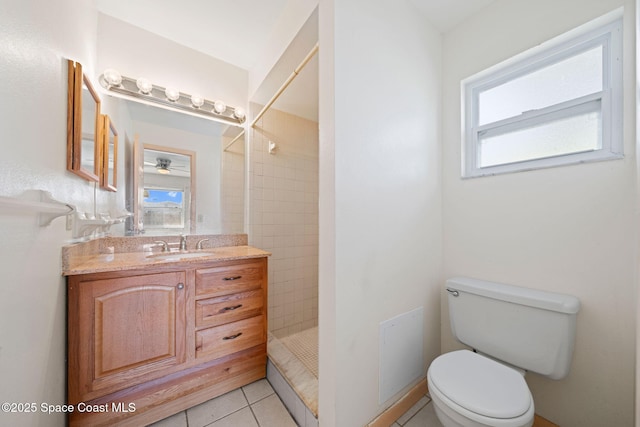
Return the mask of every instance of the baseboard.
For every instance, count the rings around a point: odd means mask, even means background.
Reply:
[[[536,414],[534,420],[534,422],[533,427],[559,427],[558,425]]]
[[[389,427],[419,401],[428,391],[427,381],[425,377],[408,392],[367,425],[366,427]],[[535,415],[533,427],[559,427],[558,425],[536,414]]]
[[[404,414],[422,398],[428,391],[426,378],[424,378],[402,397],[367,425],[367,427],[388,427]]]

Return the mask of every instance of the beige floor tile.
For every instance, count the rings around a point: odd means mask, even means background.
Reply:
[[[435,412],[433,403],[429,403],[424,407],[405,424],[404,427],[443,427],[436,415]]]
[[[259,426],[250,408],[246,407],[215,422],[206,427],[259,427]]]
[[[181,412],[150,425],[149,427],[188,427],[186,414],[185,410]]]
[[[259,423],[260,427],[296,427],[296,424],[276,394],[272,394],[266,398],[252,405],[251,407]]]
[[[265,379],[261,379],[242,388],[249,403],[252,404],[274,393],[273,389],[269,382]]]
[[[203,403],[187,410],[188,423],[189,427],[203,427],[243,408],[249,406],[241,389],[237,389],[233,391]]]
[[[424,395],[418,402],[414,405],[402,416],[396,422],[402,426],[407,423],[408,420],[412,417],[419,411],[427,404],[429,403],[430,399]]]

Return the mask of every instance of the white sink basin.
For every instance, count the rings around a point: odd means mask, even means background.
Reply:
[[[210,252],[190,252],[186,253],[163,253],[149,256],[149,258],[153,260],[174,261],[192,258],[207,257],[213,254]]]

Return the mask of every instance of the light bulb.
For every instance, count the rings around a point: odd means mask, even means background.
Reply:
[[[226,110],[226,105],[224,102],[220,101],[215,101],[214,104],[213,109],[216,113],[221,114]]]
[[[173,102],[177,101],[180,97],[180,93],[177,89],[169,87],[165,89],[165,94],[167,98],[168,99]]]
[[[152,91],[153,87],[152,83],[147,79],[142,77],[137,79],[136,84],[141,93],[145,94],[149,94]]]
[[[234,117],[241,121],[244,120],[245,116],[245,111],[241,108],[235,108],[234,111]]]
[[[121,75],[117,70],[113,69],[108,69],[104,71],[103,75],[106,82],[111,86],[118,86],[120,85],[122,81],[122,77]]]
[[[191,100],[192,104],[195,108],[197,108],[201,107],[204,103],[204,99],[202,96],[194,94],[194,95],[191,96]]]

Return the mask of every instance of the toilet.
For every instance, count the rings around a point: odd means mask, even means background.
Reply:
[[[427,375],[428,387],[437,417],[444,427],[529,427],[533,425],[535,409],[533,398],[524,377],[527,370],[559,381],[568,374],[572,358],[576,328],[576,317],[581,304],[576,297],[463,277],[447,279],[446,286],[452,333],[457,340],[471,348],[449,352],[437,357],[430,365]]]

